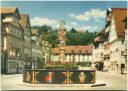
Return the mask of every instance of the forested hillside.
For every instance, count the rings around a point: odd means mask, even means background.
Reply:
[[[96,32],[89,32],[89,30],[85,32],[78,32],[74,29],[76,28],[72,28],[71,30],[66,32],[66,45],[87,45],[93,43],[93,40],[96,36]],[[58,30],[56,29],[54,29],[50,26],[44,25],[42,26],[34,26],[31,28],[35,28],[39,30],[38,34],[43,36],[43,39],[49,42],[52,46],[53,47],[57,47],[58,42],[59,44],[58,37]]]

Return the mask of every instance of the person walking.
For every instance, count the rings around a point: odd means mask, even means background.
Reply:
[[[111,73],[111,68],[112,67],[108,66],[108,70],[109,76]]]
[[[17,75],[18,74],[20,73],[20,69],[19,64],[17,64],[16,71]]]

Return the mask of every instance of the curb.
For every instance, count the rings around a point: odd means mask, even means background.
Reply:
[[[71,88],[76,87],[87,87],[88,88],[102,86],[106,86],[106,83],[102,83],[88,84],[30,84],[26,83],[22,83],[17,85],[23,85],[33,87],[61,87],[59,88],[64,87],[66,88],[73,87]]]
[[[106,83],[102,83],[104,84],[95,84],[91,85],[91,87],[95,87],[102,86],[106,86]]]

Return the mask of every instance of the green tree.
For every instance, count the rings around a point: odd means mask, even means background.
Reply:
[[[49,42],[52,46],[53,48],[57,46],[56,45],[60,42],[58,42],[58,33],[54,32],[47,34],[47,37],[46,35],[45,40]]]
[[[70,32],[72,33],[76,33],[77,31],[76,32],[75,28],[71,28]]]
[[[76,33],[77,31],[76,32],[75,28],[73,28],[69,31],[72,33]]]
[[[76,32],[75,28],[72,28],[71,31],[67,31],[65,37],[66,35],[66,45],[88,45],[93,43],[93,41],[97,34],[96,32],[89,32],[87,29],[85,33],[82,33]],[[58,30],[56,29],[52,30],[54,29],[50,26],[44,25],[42,26],[33,26],[33,28],[39,29],[39,35],[41,35],[44,40],[49,42],[52,46],[53,47],[57,47],[58,43],[59,43],[58,36]]]

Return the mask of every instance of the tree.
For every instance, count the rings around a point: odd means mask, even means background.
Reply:
[[[73,28],[69,31],[72,33],[76,33],[77,31],[76,32],[75,28]]]
[[[85,32],[85,33],[89,33],[87,29]]]
[[[69,46],[73,45],[77,45],[75,46],[80,45],[88,45],[92,43],[93,43],[93,39],[95,38],[97,33],[95,32],[89,32],[87,29],[85,33],[80,33],[75,30],[75,28],[72,28],[69,33],[68,30],[65,36],[66,36],[66,45],[71,45]],[[54,29],[50,26],[45,25],[41,26],[34,26],[34,28],[39,29],[39,35],[41,35],[44,40],[49,42],[52,46],[52,47],[56,47],[56,44],[57,46],[59,42],[58,37],[58,30],[56,29],[52,30]]]
[[[56,46],[58,43],[58,34],[55,32],[54,32],[47,34],[47,36],[45,38],[45,40],[49,42],[52,46],[52,47],[56,47]]]

